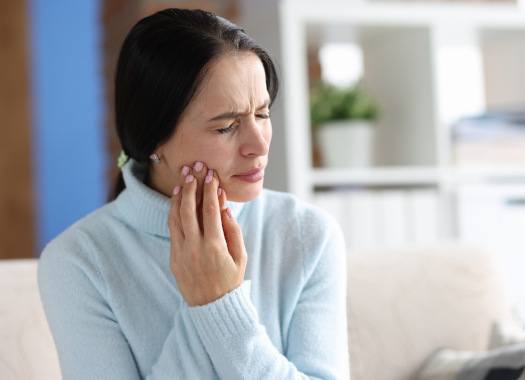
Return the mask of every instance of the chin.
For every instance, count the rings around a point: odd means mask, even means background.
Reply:
[[[252,184],[241,186],[237,185],[233,185],[236,189],[231,189],[226,188],[227,199],[236,202],[247,202],[252,200],[258,197],[261,193],[263,189],[262,180],[260,184]]]

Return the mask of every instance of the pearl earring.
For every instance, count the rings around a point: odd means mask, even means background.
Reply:
[[[160,163],[161,160],[159,156],[155,153],[154,153],[150,155],[150,159],[155,163],[157,164]]]

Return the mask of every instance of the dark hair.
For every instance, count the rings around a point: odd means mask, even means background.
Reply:
[[[115,108],[117,133],[123,150],[127,156],[141,163],[149,163],[149,157],[157,147],[168,139],[174,133],[178,120],[196,92],[212,61],[229,52],[242,51],[249,51],[254,53],[260,58],[265,70],[267,90],[270,96],[270,107],[277,95],[279,84],[275,67],[268,53],[259,46],[245,31],[229,21],[208,11],[170,8],[162,10],[140,20],[131,28],[122,45],[118,59],[115,78]],[[125,186],[120,170],[110,201],[115,199]]]

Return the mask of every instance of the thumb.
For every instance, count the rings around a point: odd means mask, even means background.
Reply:
[[[230,208],[226,208],[221,211],[221,216],[224,234],[227,243],[228,249],[235,263],[238,264],[242,263],[246,257],[244,242],[241,229],[234,216]]]

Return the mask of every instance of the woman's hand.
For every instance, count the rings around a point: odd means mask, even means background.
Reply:
[[[171,245],[170,268],[176,279],[180,291],[189,306],[204,305],[214,301],[239,286],[244,279],[247,257],[242,234],[240,227],[231,214],[231,210],[224,208],[227,197],[223,188],[218,197],[219,180],[214,170],[209,169],[205,166],[200,172],[194,172],[190,169],[184,178],[191,181],[183,183],[180,191],[171,197],[171,205],[168,222],[171,239]],[[202,202],[198,198],[198,194],[202,194]],[[198,193],[198,187],[203,189]]]

